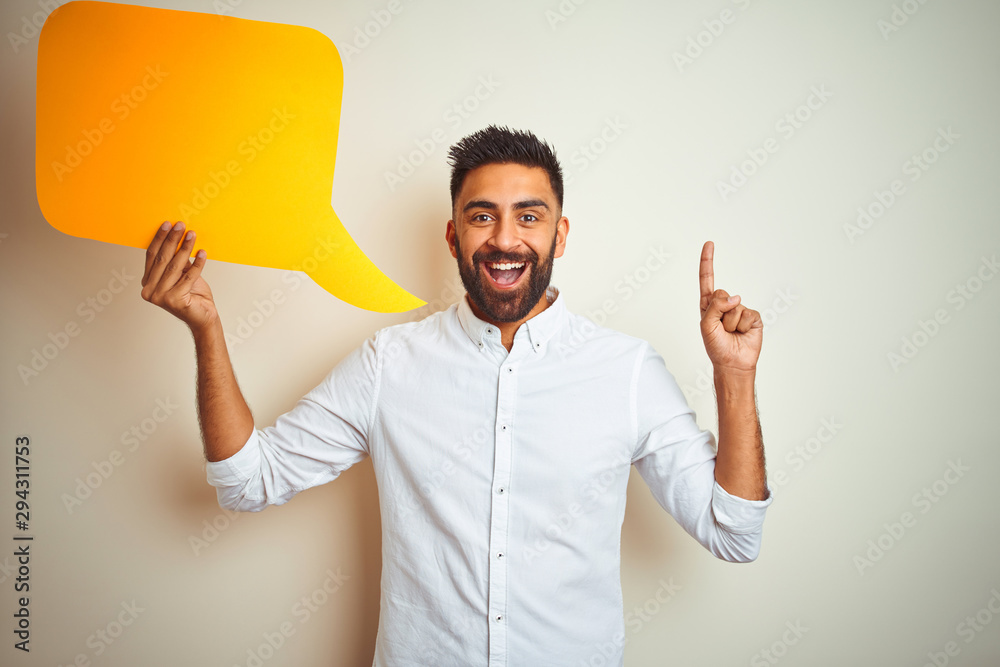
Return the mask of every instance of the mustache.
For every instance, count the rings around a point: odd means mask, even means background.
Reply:
[[[531,264],[537,264],[539,258],[537,253],[529,249],[528,252],[519,254],[509,253],[505,253],[497,250],[489,251],[479,250],[473,254],[472,261],[474,265],[485,262],[495,263],[500,263],[513,262],[511,263],[523,262]]]

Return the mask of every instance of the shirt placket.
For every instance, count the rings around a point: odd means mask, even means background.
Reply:
[[[509,623],[507,601],[508,525],[509,505],[511,494],[510,483],[511,457],[516,389],[516,365],[509,355],[499,366],[497,409],[495,428],[495,446],[490,528],[489,599],[489,667],[504,667],[507,663],[507,628]]]

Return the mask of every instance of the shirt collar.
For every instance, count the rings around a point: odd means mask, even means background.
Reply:
[[[525,322],[522,326],[526,331],[532,350],[537,353],[543,351],[545,346],[563,325],[566,315],[564,300],[559,297],[560,293],[557,287],[549,286],[546,290],[546,297],[550,303],[548,308]],[[478,318],[473,312],[468,302],[467,294],[460,299],[457,309],[458,319],[463,329],[472,341],[481,348],[485,346],[484,339],[491,335],[500,336],[495,326]]]

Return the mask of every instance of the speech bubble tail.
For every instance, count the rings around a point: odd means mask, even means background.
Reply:
[[[348,233],[333,210],[329,208],[331,220],[325,226],[330,231],[325,239],[317,239],[317,244],[300,265],[305,272],[319,285],[342,301],[366,310],[385,313],[405,312],[423,306],[426,302],[410,294],[385,275],[364,253]]]

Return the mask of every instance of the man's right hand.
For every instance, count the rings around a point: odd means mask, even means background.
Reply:
[[[179,222],[172,226],[166,221],[156,233],[147,249],[141,295],[143,299],[163,308],[186,323],[196,335],[218,322],[218,315],[209,285],[200,275],[206,263],[206,253],[204,249],[198,251],[193,262],[189,260],[197,235],[192,231],[185,233],[184,223]]]
[[[254,431],[253,417],[239,388],[231,364],[222,328],[209,286],[200,276],[206,261],[206,252],[200,249],[192,262],[190,258],[195,242],[195,232],[185,232],[184,223],[164,223],[156,233],[147,250],[141,293],[143,299],[163,308],[186,323],[193,333],[197,360],[197,392],[199,420],[201,424],[206,458],[210,461],[222,461],[238,452]]]

